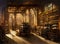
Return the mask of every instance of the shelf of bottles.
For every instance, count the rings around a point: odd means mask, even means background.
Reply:
[[[51,3],[50,5],[46,6],[45,5],[45,10],[41,15],[40,21],[41,31],[41,35],[46,38],[53,40],[56,38],[58,38],[59,30],[59,26],[58,21],[59,23],[59,19],[58,15],[59,17],[58,12],[58,8],[56,7],[57,6]],[[49,37],[48,38],[48,36],[49,36]]]
[[[47,19],[47,23],[53,26],[52,27],[52,29],[55,28],[59,28],[57,27],[58,25],[58,17],[60,15],[57,14],[57,10],[58,11],[56,6],[54,4],[50,4],[48,7],[48,11],[47,9],[48,13],[46,13],[48,21]],[[54,28],[53,25],[57,25]],[[50,14],[50,12],[51,12],[51,13]]]

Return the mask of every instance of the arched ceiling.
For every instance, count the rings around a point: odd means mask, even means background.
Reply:
[[[25,5],[31,6],[29,5],[34,6],[39,6],[40,8],[44,8],[44,6],[50,3],[53,3],[60,7],[59,4],[60,6],[60,0],[7,0],[8,5],[10,5],[14,6],[12,5],[16,6],[14,5],[18,6],[22,5],[27,6]]]

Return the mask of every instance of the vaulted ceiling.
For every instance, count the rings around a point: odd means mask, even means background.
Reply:
[[[9,4],[7,5],[40,5],[38,6],[42,7],[47,4],[52,3],[57,4],[55,5],[60,6],[60,0],[0,0],[0,6],[3,6],[1,5],[6,3],[5,2]]]
[[[60,7],[59,4],[60,6],[60,0],[7,0],[8,5],[11,5],[14,6],[12,5],[17,6],[24,5],[24,6],[28,5],[31,6],[29,5],[34,6],[40,6],[38,7],[42,8],[46,5],[50,3],[53,3]]]
[[[58,5],[60,4],[60,0],[7,0],[7,1],[10,5],[11,3],[16,5],[25,4],[23,5],[29,4],[27,5],[32,4],[43,5],[50,3],[54,3]]]

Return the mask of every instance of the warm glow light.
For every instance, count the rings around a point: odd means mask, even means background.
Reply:
[[[55,5],[51,3],[52,4],[50,4],[47,6],[45,6],[45,11],[43,12],[47,14],[55,11],[57,10],[57,9],[56,5]],[[52,10],[53,10],[53,11],[52,12]]]
[[[41,14],[41,11],[39,11],[39,14]]]
[[[30,10],[31,15],[30,13],[31,16],[30,19],[31,17],[31,24],[32,26],[36,26],[37,24],[37,14],[35,13],[37,13],[35,8],[33,8],[31,9]]]
[[[16,35],[17,32],[16,31],[10,30],[10,32],[12,35]]]
[[[17,29],[16,32],[19,33],[19,29]]]
[[[40,15],[42,13],[40,9],[39,12]]]
[[[33,9],[30,9],[30,11],[32,15],[35,14]]]
[[[6,36],[10,38],[16,42],[16,43],[21,44],[31,44],[31,43],[25,40],[21,37],[15,36],[14,34],[14,36],[10,34],[6,34]]]
[[[58,29],[55,27],[53,28],[51,29]]]
[[[6,34],[7,37],[12,38],[13,38],[11,34]]]
[[[23,22],[23,15],[21,13],[17,13],[16,15],[16,19],[17,25],[21,25]]]
[[[52,4],[48,5],[48,8],[50,8],[50,10],[55,9],[57,7],[55,5],[51,3]]]
[[[14,15],[13,13],[9,13],[9,26],[11,29],[13,23],[14,24],[15,24],[15,20]]]
[[[28,16],[29,14],[29,10],[27,8],[26,13]]]
[[[26,11],[25,20],[28,24],[29,22],[29,17],[30,13],[28,9]]]

